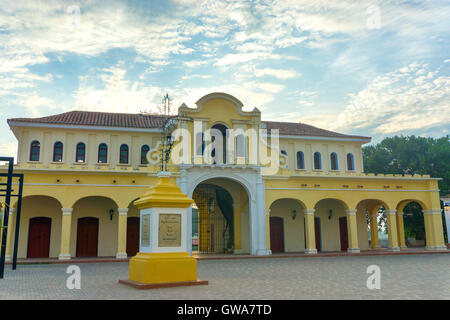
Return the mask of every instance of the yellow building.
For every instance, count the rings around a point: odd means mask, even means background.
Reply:
[[[341,134],[299,123],[261,121],[260,110],[244,111],[242,103],[234,97],[223,93],[212,93],[201,98],[192,109],[183,104],[175,117],[169,118],[175,140],[168,169],[172,173],[171,178],[196,204],[189,210],[188,251],[204,253],[236,253],[263,255],[279,252],[358,251],[377,247],[376,213],[382,205],[387,212],[389,250],[396,251],[406,247],[403,226],[403,207],[412,200],[422,205],[426,232],[426,248],[430,250],[445,249],[437,179],[424,175],[376,175],[364,172],[361,146],[371,141],[368,137]],[[139,213],[133,202],[155,184],[160,167],[160,142],[169,117],[161,115],[141,114],[125,114],[74,111],[41,118],[23,118],[9,119],[8,124],[18,140],[18,156],[15,172],[25,174],[25,179],[18,258],[55,257],[62,259],[84,256],[98,256],[124,258],[139,251]],[[7,258],[11,258],[13,233],[8,231]],[[372,242],[369,247],[366,211],[369,217]],[[16,225],[13,209],[10,224]]]

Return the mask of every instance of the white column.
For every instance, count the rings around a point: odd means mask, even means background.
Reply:
[[[187,251],[191,256],[192,254],[192,206],[190,206],[187,211],[187,220],[186,237]],[[179,166],[180,170],[180,177],[178,180],[178,184],[180,188],[183,193],[189,195],[188,189],[187,176],[187,170],[185,165],[182,164]]]
[[[127,257],[126,247],[127,237],[127,220],[128,208],[118,208],[118,215],[119,213],[118,222],[118,231],[117,235],[118,239],[118,247],[116,255],[117,260],[118,259],[126,259]]]
[[[305,219],[305,253],[310,254],[317,254],[316,242],[315,235],[315,226],[314,215],[315,209],[304,209],[303,211]]]
[[[400,248],[398,244],[398,235],[396,219],[396,210],[386,210],[386,215],[388,227],[388,250],[391,251],[400,251]]]
[[[5,261],[11,261],[12,259],[11,254],[12,256],[13,247],[15,232],[13,234],[13,231],[15,231],[15,226],[16,220],[15,213],[16,209],[14,208],[10,208],[9,212],[8,227],[6,245]]]
[[[271,251],[267,247],[267,231],[266,218],[265,197],[265,193],[264,182],[262,181],[262,177],[261,172],[258,172],[256,187],[256,210],[257,238],[257,249],[255,253],[257,255],[270,255]]]
[[[60,253],[58,257],[59,260],[67,260],[71,259],[70,251],[71,229],[71,225],[73,208],[62,208],[62,219],[61,238],[61,242]]]
[[[348,241],[348,247],[347,252],[354,253],[359,253],[360,251],[358,241],[357,231],[357,227],[356,214],[357,210],[352,209],[350,210],[346,210],[347,221]]]

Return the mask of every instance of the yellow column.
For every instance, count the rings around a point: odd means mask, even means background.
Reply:
[[[396,210],[386,210],[386,214],[388,227],[388,250],[391,251],[400,251],[400,249],[398,245],[398,235],[396,219]]]
[[[16,209],[15,208],[11,208],[9,212],[8,226],[7,237],[6,247],[5,260],[7,261],[11,261],[12,259],[12,254],[14,239],[15,223],[15,217],[16,217],[15,213]]]
[[[270,245],[270,209],[266,209],[265,220],[266,218],[266,241],[267,249],[270,250],[271,250]]]
[[[242,252],[241,241],[241,224],[240,209],[238,209],[238,204],[234,209],[234,215],[233,219],[234,225],[234,253],[240,253]]]
[[[359,253],[360,251],[358,243],[357,229],[356,214],[356,210],[346,210],[347,221],[348,239],[348,243],[349,247],[348,247],[347,251],[351,253]]]
[[[73,208],[62,208],[62,217],[61,240],[61,244],[60,253],[58,257],[59,260],[67,260],[71,259],[70,250],[71,228],[72,216]]]
[[[378,208],[373,210],[370,216],[370,220],[371,238],[371,248],[373,249],[380,248],[378,233],[378,219],[377,221]]]
[[[306,240],[305,247],[305,253],[310,254],[316,254],[317,252],[316,245],[315,232],[315,228],[314,215],[315,209],[304,209],[305,223],[305,236]]]
[[[433,209],[429,210],[423,210],[425,223],[426,237],[426,250],[445,250],[447,249],[444,242],[444,236],[441,212],[441,209]]]
[[[407,248],[405,240],[404,225],[403,212],[401,211],[397,211],[396,217],[397,221],[398,241],[398,243],[401,249],[405,249]]]
[[[127,235],[127,218],[128,208],[118,208],[118,215],[119,213],[118,220],[118,247],[116,257],[118,259],[126,259],[127,257],[126,247]]]

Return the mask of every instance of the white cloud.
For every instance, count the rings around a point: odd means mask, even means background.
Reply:
[[[115,66],[104,70],[103,73],[99,75],[96,81],[86,77],[80,79],[80,87],[74,94],[75,105],[77,109],[82,110],[127,113],[136,113],[140,111],[154,109],[160,101],[164,91],[160,88],[146,85],[139,81],[130,81],[125,78],[127,70],[119,66]],[[102,84],[102,89],[97,86],[91,85],[91,83]]]
[[[207,60],[193,60],[189,61],[185,61],[184,64],[186,66],[189,68],[194,68],[203,65],[207,64],[210,62]]]
[[[344,130],[358,130],[367,129],[376,134],[392,134],[450,125],[450,76],[439,75],[438,70],[430,71],[426,65],[411,64],[392,72],[376,77],[367,87],[356,94],[350,96],[350,102],[343,112],[337,116],[337,121],[330,123],[332,127]],[[426,69],[426,77],[417,74],[417,70]]]
[[[43,116],[41,112],[42,109],[48,109],[53,110],[57,108],[57,103],[53,100],[49,98],[42,96],[35,92],[30,93],[15,93],[12,98],[6,99],[7,103],[13,105],[24,108],[26,112],[27,116],[34,117],[38,117]]]
[[[16,160],[17,156],[17,153],[18,145],[17,141],[12,141],[14,142],[9,142],[1,144],[0,145],[0,156],[9,157],[14,157]]]
[[[255,69],[253,75],[257,77],[262,77],[267,75],[276,77],[276,78],[284,80],[287,79],[295,78],[300,76],[300,74],[294,70],[290,69],[280,69],[265,68],[261,69]]]

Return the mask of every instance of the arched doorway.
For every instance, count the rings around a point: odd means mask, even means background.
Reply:
[[[78,200],[73,204],[71,239],[71,256],[89,256],[112,257],[117,254],[118,242],[118,224],[119,216],[118,207],[115,201],[107,197],[99,196],[89,196]],[[85,239],[79,239],[80,236],[86,238],[92,239],[87,244]]]
[[[249,227],[249,204],[247,192],[241,185],[233,180],[225,178],[214,178],[203,181],[194,189],[192,197],[195,202],[192,212],[192,247],[194,253],[220,253],[249,252],[249,241],[248,234],[241,233],[241,227]]]
[[[356,207],[357,211],[358,238],[361,251],[362,250],[368,250],[369,248],[375,250],[381,248],[388,248],[388,242],[389,233],[388,235],[386,212],[389,208],[385,202],[379,199],[364,199],[359,202]],[[360,212],[365,214],[363,215],[359,215]]]
[[[284,252],[305,252],[305,226],[304,213],[305,205],[297,199],[287,198],[282,198],[274,201],[270,206],[269,232],[270,246],[271,253]]]
[[[29,224],[28,239],[27,254],[27,258],[48,258],[50,254],[50,246],[51,224],[51,218],[43,217],[36,217],[30,219]]]
[[[97,256],[98,252],[98,240],[99,218],[90,217],[78,218],[77,232],[76,257],[93,257]]]
[[[59,200],[50,196],[30,195],[22,198],[22,207],[20,219],[20,225],[18,251],[18,258],[47,257],[53,258],[58,256],[61,245],[62,212],[61,210],[62,206]],[[15,229],[15,222],[14,225],[10,225],[11,239],[14,239]],[[13,240],[10,247],[12,251]],[[37,246],[43,246],[43,248],[37,248]]]
[[[316,246],[319,251],[336,251],[347,250],[349,245],[348,225],[347,216],[345,211],[349,208],[343,201],[331,198],[319,200],[314,207],[315,210],[314,214],[315,218]]]
[[[420,202],[413,200],[405,200],[400,203],[397,208],[397,223],[398,243],[400,247],[427,247],[427,236],[425,220],[423,212],[423,206]]]
[[[199,225],[192,228],[198,230],[198,251],[202,253],[221,253],[232,252],[234,239],[233,214],[234,209],[233,200],[229,192],[225,189],[217,185],[209,183],[201,183],[195,190],[193,194],[193,198],[198,209],[198,214],[197,221],[193,220]]]

